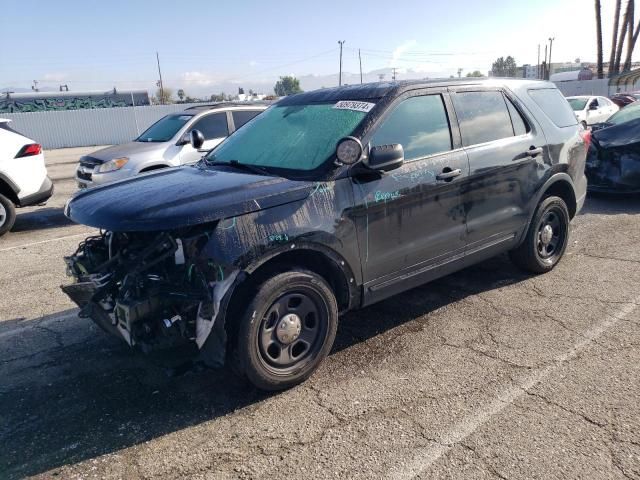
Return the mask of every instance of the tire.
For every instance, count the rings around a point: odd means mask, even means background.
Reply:
[[[558,264],[565,252],[568,242],[570,218],[566,203],[560,197],[550,196],[543,199],[538,206],[524,240],[520,246],[509,252],[511,260],[519,267],[526,271],[538,274],[550,271]]]
[[[328,355],[335,339],[338,320],[338,310],[335,295],[325,280],[314,272],[298,269],[277,274],[260,285],[240,320],[235,340],[232,370],[247,378],[253,385],[262,390],[273,391],[286,389],[305,381]]]
[[[0,236],[1,236],[8,232],[13,226],[15,222],[16,217],[16,213],[15,208],[13,202],[6,197],[0,193]]]

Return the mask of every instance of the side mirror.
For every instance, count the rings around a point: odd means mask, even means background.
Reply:
[[[372,147],[367,158],[364,161],[365,166],[371,170],[382,171],[390,171],[400,167],[403,163],[404,159],[404,151],[401,144],[391,144]]]
[[[205,140],[203,134],[198,130],[195,129],[190,131],[190,142],[193,148],[197,150],[201,148]]]

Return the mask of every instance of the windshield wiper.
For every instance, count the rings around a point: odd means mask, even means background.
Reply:
[[[211,163],[207,162],[208,166],[218,166],[216,165],[229,166],[241,170],[247,171],[261,175],[274,176],[269,171],[261,167],[249,164],[240,163],[236,160],[231,160],[229,161],[215,161]]]

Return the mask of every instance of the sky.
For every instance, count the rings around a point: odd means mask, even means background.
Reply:
[[[344,40],[343,70],[355,74],[359,71],[358,52],[361,48],[363,71],[369,72],[392,67],[398,68],[398,77],[438,77],[478,70],[486,74],[496,57],[512,55],[519,64],[537,63],[537,47],[554,37],[552,61],[595,61],[596,41],[593,2],[589,0],[451,0],[361,1],[329,0],[311,2],[283,0],[277,2],[194,0],[167,1],[117,0],[2,0],[0,36],[0,88],[29,88],[36,79],[41,88],[55,88],[66,83],[74,91],[139,88],[154,91],[158,76],[156,55],[159,51],[164,86],[198,96],[238,89],[270,90],[279,76],[292,74],[301,78],[303,88],[316,76],[323,87],[338,83],[339,40]],[[605,54],[608,60],[614,0],[602,0]]]

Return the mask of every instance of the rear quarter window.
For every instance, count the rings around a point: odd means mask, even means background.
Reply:
[[[256,116],[262,111],[259,110],[239,110],[235,111],[232,111],[233,121],[234,121],[235,129],[237,129],[241,127]]]
[[[543,111],[552,122],[558,127],[565,127],[577,125],[577,120],[571,107],[568,102],[558,89],[552,88],[546,89],[532,89],[528,90],[528,94],[533,100]]]

